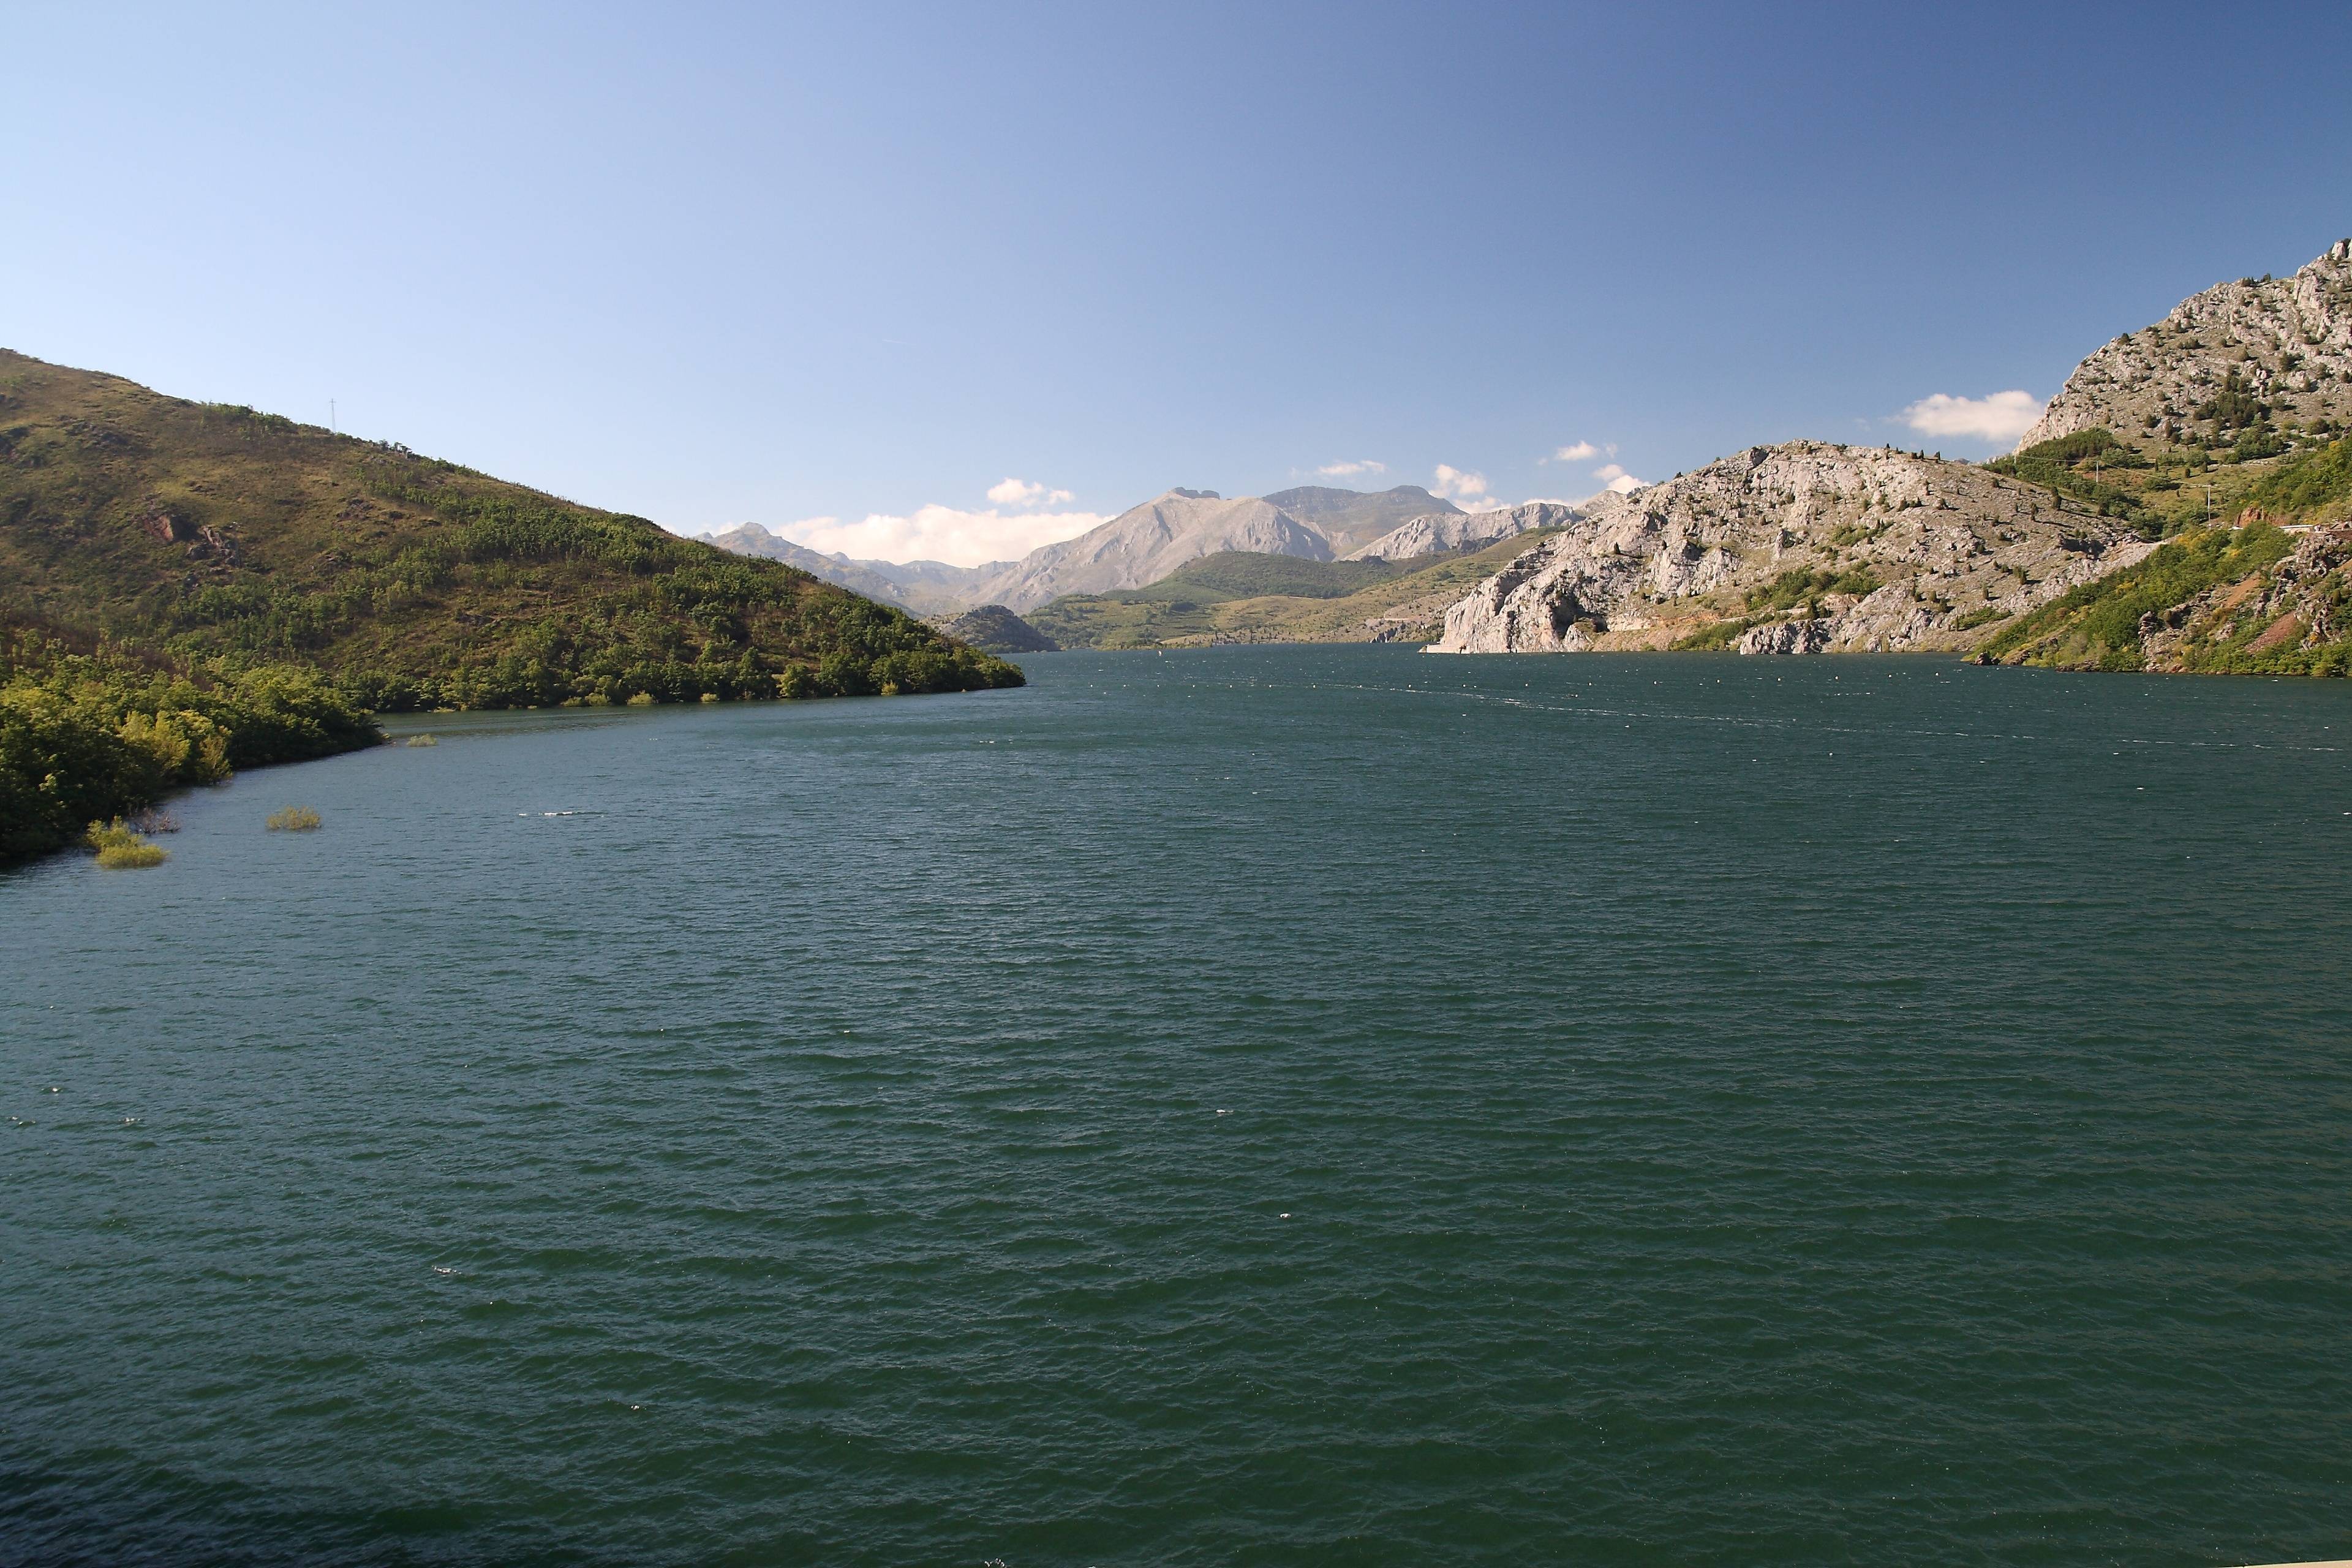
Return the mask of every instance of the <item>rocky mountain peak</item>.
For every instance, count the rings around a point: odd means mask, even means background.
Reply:
[[[2236,411],[2254,409],[2279,428],[2338,426],[2352,419],[2352,241],[2340,241],[2289,278],[2249,278],[2216,285],[2184,300],[2159,323],[2118,337],[2085,357],[2020,444],[2019,449],[2099,426],[2137,447],[2151,447],[2193,438],[2229,442]]]

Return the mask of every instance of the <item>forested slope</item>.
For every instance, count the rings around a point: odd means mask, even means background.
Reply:
[[[112,376],[63,368],[0,350],[0,619],[227,671],[279,664],[311,669],[363,706],[376,710],[962,690],[1021,683],[1017,668],[948,639],[913,618],[777,563],[746,559],[669,535],[646,520],[588,508],[385,444],[364,442],[243,407],[189,403]]]

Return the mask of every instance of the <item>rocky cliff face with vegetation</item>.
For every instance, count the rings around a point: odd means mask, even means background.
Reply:
[[[2132,530],[2064,497],[1966,464],[1896,451],[1802,441],[1752,448],[1632,495],[1598,497],[1564,528],[1521,555],[1448,610],[1436,652],[1510,652],[1736,646],[1759,652],[1972,648],[2000,625],[2147,552]]]
[[[2297,429],[2328,433],[2352,419],[2352,241],[2345,239],[2287,279],[2251,278],[2214,286],[2182,301],[2162,321],[2109,342],[2084,359],[2019,446],[2022,449],[2096,428],[2138,448],[2190,444],[2192,437],[2216,437],[2233,448],[2252,434],[2255,457],[2275,456],[2279,431]]]
[[[1980,658],[2062,668],[2194,672],[2341,675],[2351,672],[2352,441],[2342,433],[2352,414],[2352,242],[2341,242],[2288,279],[2244,279],[2190,297],[2156,326],[2119,338],[2089,355],[2017,453],[1989,465],[1993,470],[2062,491],[2165,541],[2147,559],[2080,586],[1988,637]]]
[[[2352,444],[2341,433],[2352,411],[2352,242],[2341,242],[2289,279],[2248,279],[2190,297],[2157,326],[2116,339],[2085,359],[2016,452],[1980,467],[1887,450],[1801,442],[1753,449],[1625,498],[1606,497],[1449,609],[1437,651],[1568,651],[1599,648],[1726,647],[1754,654],[1936,649],[1975,652],[1982,659],[2090,668],[2343,674],[2347,662],[2346,526],[2352,519]]]
[[[2040,610],[2000,629],[1979,653],[1979,661],[2119,671],[2336,676],[2352,675],[2352,521],[2281,527],[2256,513],[2239,526],[2191,530],[2171,539],[2130,567],[2079,586]]]
[[[0,619],[86,646],[100,636],[177,670],[287,666],[314,671],[368,709],[482,707],[966,689],[1020,682],[1020,671],[913,620],[782,563],[741,558],[667,534],[646,520],[583,507],[389,445],[360,441],[243,407],[190,403],[120,379],[0,352]]]

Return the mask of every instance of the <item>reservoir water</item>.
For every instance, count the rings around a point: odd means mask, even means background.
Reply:
[[[1443,658],[1346,647],[1034,658],[1027,690],[929,699],[431,718],[439,742],[259,773],[182,799],[166,867],[110,874],[74,856],[0,881],[0,1562],[178,1563],[2220,1563],[2352,1555],[2352,685],[1986,671],[1924,658]],[[285,803],[318,808],[319,833],[264,831]]]

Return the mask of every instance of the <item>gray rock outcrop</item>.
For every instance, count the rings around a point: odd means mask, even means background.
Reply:
[[[2009,619],[2092,577],[2143,558],[2149,548],[2126,530],[1977,467],[1884,449],[1802,441],[1752,448],[1631,495],[1596,498],[1561,531],[1538,543],[1449,609],[1434,652],[1559,652],[1662,647],[1707,628],[1733,631],[1743,652],[1882,651],[1973,647]]]
[[[1737,650],[1743,655],[1788,655],[1826,652],[1830,639],[1830,622],[1819,619],[1802,619],[1769,624],[1751,628],[1741,635]]]
[[[991,604],[952,616],[935,617],[929,623],[943,633],[986,653],[1011,655],[1060,651],[1058,643],[1004,606]]]

